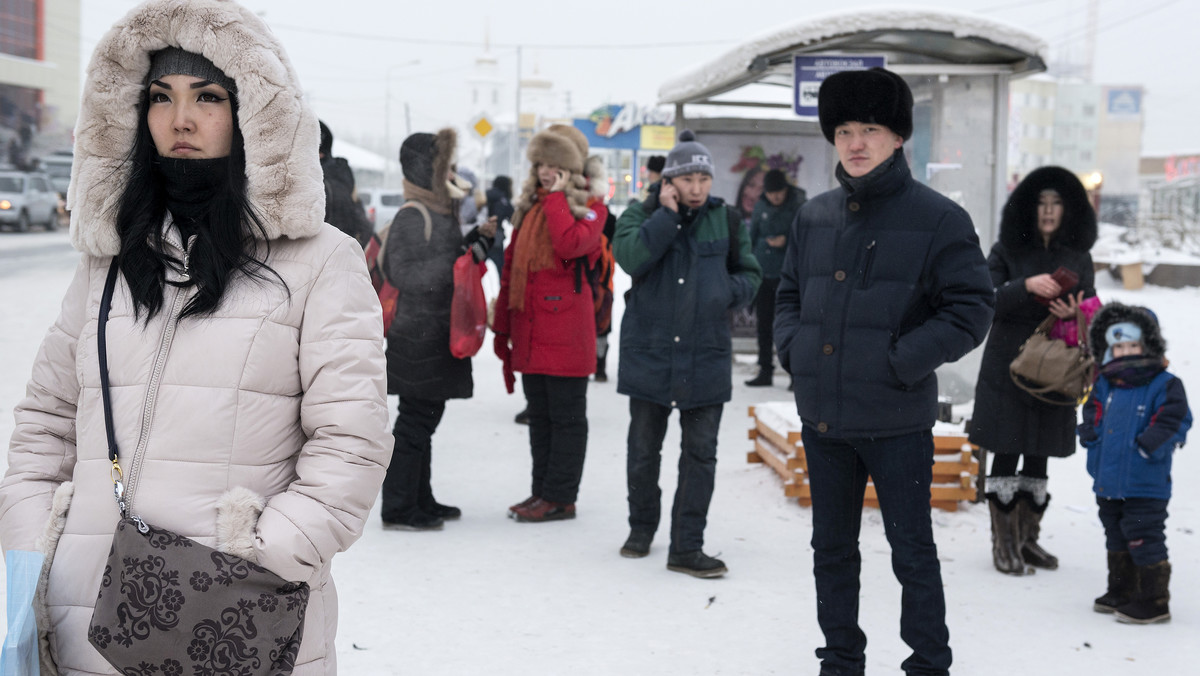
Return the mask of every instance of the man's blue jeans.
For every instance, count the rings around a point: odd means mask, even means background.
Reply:
[[[864,492],[869,474],[874,483],[892,556],[893,571],[902,588],[901,609],[901,637],[914,651],[901,665],[906,674],[948,675],[951,661],[940,567],[932,534],[930,496],[933,458],[933,438],[930,430],[893,437],[840,439],[825,437],[806,424],[801,431],[808,466],[812,498],[814,566],[818,620],[827,644],[815,652],[822,661],[822,674],[853,675],[864,673],[866,638],[858,623],[861,559],[859,540]]]
[[[723,408],[722,404],[679,411],[682,436],[677,487],[672,511],[670,553],[683,553],[701,550],[708,509],[714,490],[718,431]],[[661,490],[658,483],[661,463],[661,450],[672,408],[631,396],[630,401],[631,419],[627,443],[627,480],[630,526],[632,530],[653,533],[657,530],[661,515]]]

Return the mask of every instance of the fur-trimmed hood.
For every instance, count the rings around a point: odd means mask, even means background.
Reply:
[[[1085,188],[1075,174],[1061,167],[1049,166],[1039,168],[1027,175],[1013,191],[1004,206],[1001,219],[999,240],[1007,249],[1014,251],[1042,246],[1042,239],[1037,227],[1037,211],[1040,194],[1043,190],[1053,189],[1062,197],[1064,210],[1062,223],[1051,242],[1082,252],[1089,251],[1097,239],[1097,219]]]
[[[593,155],[588,158],[585,164],[584,173],[588,180],[589,192],[590,196],[603,200],[607,199],[609,187],[605,161],[601,156]]]
[[[1102,361],[1109,347],[1106,340],[1106,333],[1109,327],[1117,323],[1132,322],[1142,330],[1143,355],[1150,357],[1161,358],[1165,356],[1166,344],[1156,317],[1149,309],[1139,306],[1130,306],[1117,302],[1110,302],[1097,311],[1092,320],[1089,330],[1090,347],[1097,361]]]
[[[204,56],[237,83],[238,123],[245,141],[248,200],[261,217],[268,239],[311,237],[321,230],[324,217],[324,187],[318,152],[320,133],[316,116],[306,104],[299,81],[281,44],[258,15],[230,0],[152,0],[133,9],[100,39],[88,67],[76,130],[75,157],[67,200],[71,213],[71,241],[77,249],[93,255],[114,255],[120,251],[116,223],[119,199],[130,176],[128,157],[138,129],[138,103],[146,84],[152,54],[172,45]]]

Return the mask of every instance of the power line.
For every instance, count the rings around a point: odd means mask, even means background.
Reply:
[[[371,40],[391,43],[428,45],[454,47],[479,47],[480,41],[446,40],[438,39],[401,37],[345,31],[339,31],[271,22],[271,27],[288,30],[331,37],[338,37],[359,40]],[[707,41],[670,42],[624,44],[607,43],[603,44],[539,44],[517,43],[492,43],[493,47],[508,48],[523,47],[529,49],[558,50],[617,50],[674,48],[693,46],[727,45],[736,42],[731,40],[711,40]]]
[[[1166,0],[1168,1],[1144,11],[1138,11],[1108,23],[1096,29],[1095,34],[1099,34],[1114,28],[1120,27],[1178,3],[1181,0]],[[1069,30],[1055,38],[1055,42],[1067,43],[1088,37],[1091,31],[1086,28],[1078,28]]]

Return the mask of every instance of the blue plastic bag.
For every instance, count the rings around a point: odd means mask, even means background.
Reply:
[[[45,555],[39,552],[11,550],[5,554],[7,601],[7,633],[0,656],[0,675],[35,675],[39,673],[39,652],[38,631],[33,606],[33,601]]]

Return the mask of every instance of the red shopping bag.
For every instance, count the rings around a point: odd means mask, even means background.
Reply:
[[[476,263],[469,251],[456,259],[453,270],[454,288],[452,300],[450,328],[450,348],[453,356],[460,359],[472,357],[478,352],[484,342],[487,325],[487,304],[482,285],[482,277],[486,270],[486,263]]]

